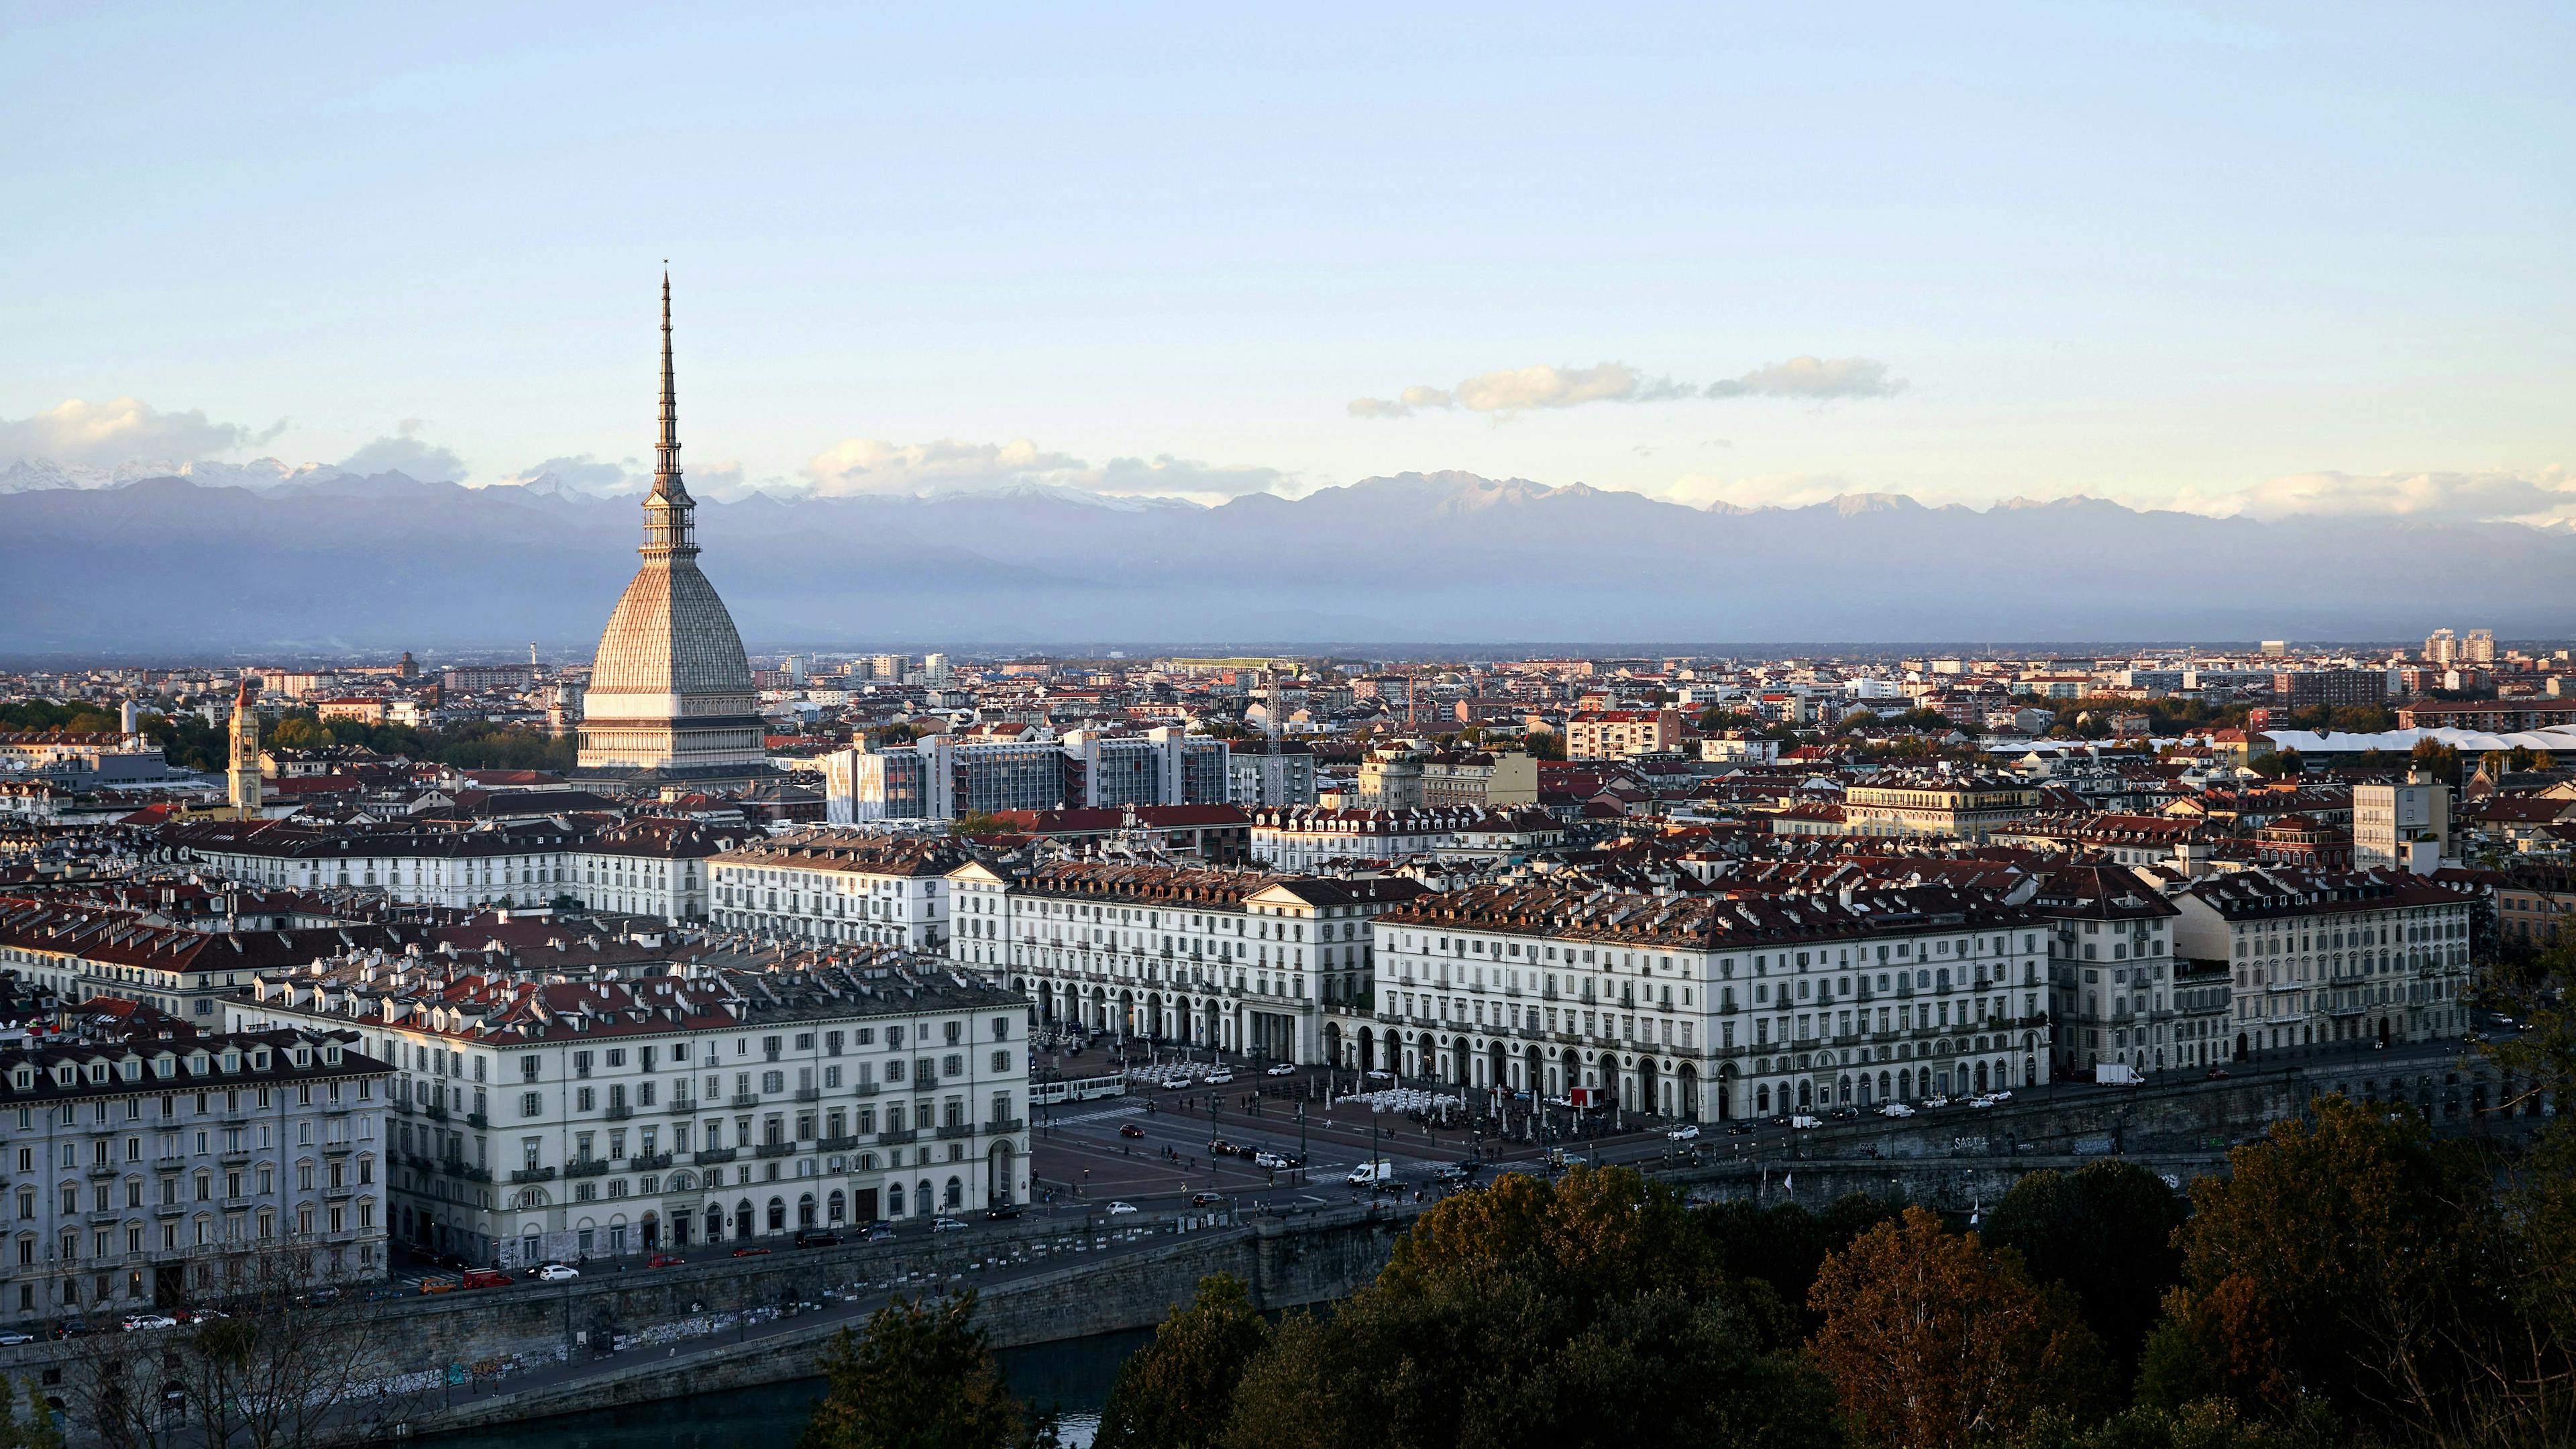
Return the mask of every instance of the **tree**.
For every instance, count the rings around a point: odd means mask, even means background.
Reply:
[[[1762,1445],[1769,1449],[1825,1449],[1834,1443],[1831,1390],[1822,1377],[1788,1356],[1759,1352],[1750,1333],[1720,1304],[1693,1304],[1668,1291],[1616,1299],[1591,1318],[1521,1279],[1439,1280],[1417,1293],[1368,1288],[1329,1318],[1293,1315],[1245,1373],[1224,1442],[1228,1449],[1589,1449],[1622,1449],[1642,1443]]]
[[[2249,762],[2248,768],[2258,775],[2274,779],[2294,777],[2303,772],[2303,758],[2298,751],[2291,749],[2257,755]]]
[[[1762,1207],[1745,1200],[1729,1200],[1694,1210],[1694,1220],[1718,1251],[1723,1272],[1734,1281],[1760,1283],[1769,1289],[1784,1315],[1791,1304],[1804,1312],[1817,1273],[1826,1258],[1844,1249],[1859,1234],[1902,1215],[1899,1204],[1851,1192],[1817,1213],[1791,1201]],[[1804,1330],[1789,1324],[1790,1335],[1799,1340],[1819,1322],[1811,1317]]]
[[[1093,1443],[1107,1449],[1210,1449],[1219,1444],[1229,1421],[1235,1390],[1249,1362],[1270,1342],[1270,1330],[1241,1279],[1219,1273],[1199,1280],[1194,1301],[1187,1309],[1176,1308],[1157,1329],[1154,1341],[1125,1360],[1111,1390]]]
[[[63,1438],[60,1427],[35,1380],[0,1379],[0,1449],[61,1449]],[[25,1402],[23,1416],[20,1407],[21,1396]]]
[[[993,813],[984,811],[969,811],[952,819],[949,828],[950,835],[961,837],[1000,835],[1014,833],[1017,827]]]
[[[2487,1169],[2469,1143],[2436,1141],[2412,1109],[2385,1110],[2336,1098],[2316,1099],[2312,1122],[2276,1122],[2265,1141],[2235,1150],[2229,1174],[2194,1180],[2192,1221],[2184,1236],[2183,1278],[2142,1356],[2142,1400],[2165,1407],[2220,1393],[2257,1414],[2292,1414],[2313,1398],[2351,1422],[2399,1426],[2429,1437],[2455,1427],[2475,1407],[2466,1396],[2480,1390],[2467,1345],[2490,1334],[2503,1293],[2492,1251],[2498,1226]]]
[[[2100,1343],[2077,1315],[2069,1294],[2032,1283],[2015,1252],[1987,1250],[1976,1234],[1952,1235],[1929,1211],[1908,1206],[1900,1220],[1873,1228],[1823,1264],[1809,1301],[1825,1322],[1811,1343],[1812,1353],[1834,1382],[1846,1421],[1859,1441],[1900,1449],[1950,1449],[2018,1434],[2045,1408],[2084,1418],[2100,1397],[2104,1365]]]
[[[968,1290],[939,1300],[897,1298],[871,1317],[862,1336],[843,1328],[825,1348],[820,1361],[828,1386],[799,1439],[799,1449],[1002,1449],[1007,1446],[1054,1442],[1052,1423],[1033,1417],[1008,1391],[984,1331],[971,1323],[977,1295]]]
[[[1586,1312],[1605,1301],[1663,1289],[1698,1298],[1717,1290],[1723,1276],[1711,1246],[1691,1222],[1678,1192],[1628,1169],[1575,1166],[1553,1184],[1524,1173],[1502,1174],[1486,1190],[1449,1197],[1423,1215],[1398,1243],[1377,1284],[1387,1292],[1423,1293],[1442,1283],[1519,1279]]]
[[[2103,1158],[2068,1174],[2048,1169],[2024,1176],[1984,1219],[1984,1239],[1993,1245],[2017,1250],[2035,1281],[2063,1283],[2074,1295],[2085,1318],[2118,1364],[2132,1364],[2157,1317],[2159,1299],[2180,1278],[2181,1254],[2172,1237],[2185,1219],[2181,1200],[2156,1175],[2129,1163]]]

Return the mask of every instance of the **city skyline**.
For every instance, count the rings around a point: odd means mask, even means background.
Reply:
[[[1211,501],[1447,469],[1739,507],[1888,492],[1938,504],[2086,495],[2216,514],[2567,519],[2562,195],[2522,180],[2568,128],[2544,70],[2566,21],[2538,7],[2481,16],[2219,24],[2165,12],[1935,23],[1893,12],[1743,21],[1660,11],[1584,27],[1525,10],[1463,28],[1417,12],[1350,50],[1313,17],[1265,31],[1164,10],[1094,20],[779,19],[778,31],[598,25],[573,12],[498,50],[471,11],[429,23],[391,56],[365,19],[235,25],[175,12],[22,16],[7,100],[25,201],[53,221],[0,242],[16,271],[53,280],[0,303],[19,348],[0,367],[0,465],[314,463],[484,485],[547,475],[575,489],[640,489],[649,468],[628,299],[666,254],[696,303],[698,492],[880,495],[1018,485]],[[301,85],[210,97],[174,87],[99,105],[111,69],[184,55],[214,69],[291,68]],[[635,115],[624,87],[676,67],[690,78]]]

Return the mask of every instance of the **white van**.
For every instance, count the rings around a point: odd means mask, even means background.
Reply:
[[[1354,1167],[1346,1178],[1348,1184],[1355,1187],[1366,1186],[1393,1180],[1394,1174],[1391,1162],[1381,1159],[1362,1163]]]

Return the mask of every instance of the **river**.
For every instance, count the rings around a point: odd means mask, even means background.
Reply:
[[[484,1431],[426,1441],[430,1449],[755,1449],[785,1449],[793,1444],[824,1384],[818,1377],[616,1409],[548,1418],[498,1431]],[[1088,1449],[1111,1383],[1125,1357],[1152,1339],[1147,1329],[997,1352],[1013,1392],[1041,1407],[1052,1405],[1060,1412],[1067,1449]]]

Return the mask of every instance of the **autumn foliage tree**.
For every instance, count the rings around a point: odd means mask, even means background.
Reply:
[[[2043,1410],[2087,1417],[2104,1408],[2105,1362],[2100,1344],[2064,1290],[2035,1284],[2011,1250],[1989,1250],[1974,1233],[1953,1235],[1928,1211],[1908,1207],[1900,1220],[1874,1227],[1824,1263],[1811,1292],[1810,1305],[1824,1320],[1810,1347],[1835,1387],[1847,1427],[1858,1442],[1898,1449],[1960,1449],[2017,1435]]]
[[[2147,1351],[2142,1388],[2150,1402],[2174,1403],[2217,1392],[2254,1411],[2287,1412],[2309,1397],[2320,1399],[2351,1424],[2403,1427],[2437,1438],[2466,1410],[2465,1345],[2489,1327],[2504,1285],[2496,1276],[2497,1216],[2488,1166],[2469,1142],[2436,1142],[2419,1115],[2333,1097],[2313,1103],[2314,1122],[2276,1122],[2265,1141],[2234,1152],[2229,1173],[2193,1183],[2194,1218],[2185,1239],[2184,1281]]]

